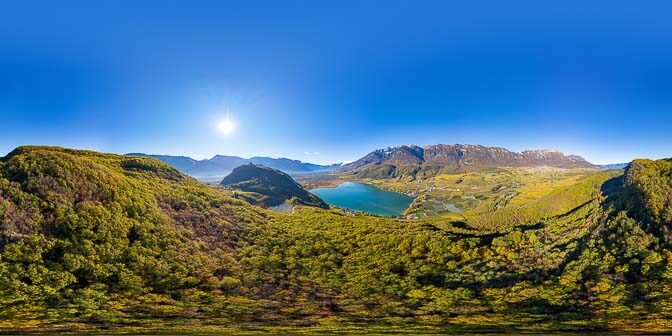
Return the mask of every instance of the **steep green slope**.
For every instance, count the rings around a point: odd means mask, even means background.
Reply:
[[[227,176],[222,180],[221,185],[237,190],[252,193],[251,195],[242,194],[243,197],[251,203],[267,207],[276,206],[288,201],[298,204],[328,208],[327,204],[317,196],[309,192],[305,189],[288,175],[278,170],[260,165],[250,163],[235,168],[231,174]]]
[[[230,293],[240,286],[240,267],[235,259],[236,247],[249,221],[262,221],[265,215],[198,182],[155,160],[49,147],[21,147],[9,154],[0,165],[0,318],[12,320],[37,319],[43,322],[62,319],[115,321],[123,316],[168,316],[184,309],[183,302],[190,296],[200,293]]]
[[[495,230],[518,225],[535,224],[544,219],[550,218],[568,213],[598,198],[602,192],[602,187],[606,181],[619,175],[620,171],[608,171],[593,174],[583,178],[575,184],[571,186],[558,188],[554,190],[547,195],[537,200],[522,206],[514,207],[508,207],[498,211],[490,212],[470,218],[468,222],[471,226],[486,230]]]
[[[445,222],[396,220],[363,216],[351,217],[320,208],[302,207],[292,214],[275,214],[229,197],[226,190],[204,185],[155,160],[45,147],[21,147],[0,162],[0,330],[34,327],[90,327],[186,325],[214,324],[229,325],[244,322],[313,325],[351,322],[370,323],[423,323],[473,329],[638,329],[663,331],[672,329],[672,252],[664,230],[667,205],[657,206],[669,188],[670,162],[643,163],[642,170],[627,170],[625,177],[599,173],[568,188],[560,189],[540,203],[525,208],[542,214],[505,221],[490,228]],[[644,204],[645,211],[640,213],[638,204]]]
[[[632,200],[627,209],[643,220],[653,223],[657,223],[662,224],[667,230],[672,223],[672,159],[655,161],[649,160],[635,160],[630,165],[625,176],[625,184],[627,189],[632,195]]]

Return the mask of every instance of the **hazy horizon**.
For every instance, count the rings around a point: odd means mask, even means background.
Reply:
[[[672,91],[672,22],[664,15],[672,6],[665,2],[644,6],[633,3],[591,2],[540,3],[532,1],[515,1],[499,4],[476,2],[465,4],[387,2],[384,7],[375,3],[343,2],[333,5],[304,2],[274,3],[228,3],[204,1],[188,8],[164,2],[93,4],[79,0],[56,4],[42,3],[38,12],[32,3],[7,4],[0,15],[0,109],[3,133],[0,139],[0,154],[23,144],[53,145],[123,154],[131,152],[188,156],[199,159],[220,155],[284,157],[319,164],[353,161],[375,149],[410,144],[477,144],[520,152],[527,149],[553,149],[580,156],[596,164],[628,162],[636,158],[672,158]]]
[[[238,155],[226,153],[218,153],[210,155],[202,155],[194,156],[187,154],[156,153],[140,151],[120,152],[108,152],[96,148],[78,147],[65,147],[70,148],[86,150],[91,150],[114,154],[124,155],[131,154],[162,155],[180,157],[188,157],[197,160],[206,160],[211,159],[215,156],[219,155],[224,156],[233,156],[248,159],[255,157],[267,157],[275,159],[285,159],[298,160],[304,163],[310,163],[322,165],[343,164],[351,163],[363,157],[367,154],[375,150],[382,149],[389,147],[398,147],[406,145],[416,145],[422,147],[435,144],[410,144],[403,144],[374,148],[350,160],[338,161],[299,160],[295,158],[283,156],[275,156],[271,154],[265,155]],[[617,162],[594,162],[589,159],[584,157],[588,162],[598,165],[619,164],[628,163],[636,159],[661,159],[669,157],[635,157],[629,160]],[[554,150],[559,151],[566,155],[577,155],[579,154],[566,152],[553,148],[528,148],[520,150],[512,150],[509,148],[502,147],[510,151],[519,153],[526,150]],[[48,144],[26,144],[26,146],[59,146]],[[1,153],[0,157],[10,153],[14,148],[3,153]],[[307,155],[321,155],[321,153],[312,153]],[[464,145],[483,145],[475,143],[473,144],[461,144]],[[448,145],[455,145],[452,143],[441,143]],[[488,147],[501,147],[503,146],[485,146]]]

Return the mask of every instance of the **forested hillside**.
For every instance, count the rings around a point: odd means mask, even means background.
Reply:
[[[372,324],[428,324],[470,329],[672,329],[672,254],[670,247],[672,161],[634,161],[623,176],[613,172],[599,172],[522,207],[502,209],[464,223],[432,220],[407,221],[365,216],[349,217],[336,210],[302,207],[292,214],[273,213],[232,198],[229,191],[199,183],[157,160],[51,147],[20,147],[0,161],[0,330],[117,327],[127,325],[234,325],[243,323],[305,325],[354,322]]]
[[[317,196],[309,192],[287,174],[279,170],[251,163],[236,167],[231,174],[223,178],[220,184],[229,188],[236,190],[241,191],[240,196],[253,204],[266,207],[277,206],[285,202],[328,208],[327,204]]]

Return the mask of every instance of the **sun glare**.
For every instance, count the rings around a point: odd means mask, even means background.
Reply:
[[[227,116],[224,120],[220,121],[217,125],[217,130],[220,134],[227,135],[232,134],[235,129],[235,125],[230,119],[228,115]]]

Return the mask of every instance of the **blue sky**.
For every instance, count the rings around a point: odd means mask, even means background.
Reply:
[[[669,2],[581,1],[511,1],[436,1],[200,1],[20,2],[0,5],[0,154],[23,144],[49,144],[119,153],[140,152],[209,157],[215,154],[288,157],[319,163],[354,160],[375,148],[405,144],[466,143],[505,147],[514,150],[549,148],[583,156],[595,163],[625,162],[637,157],[672,158],[672,6]],[[233,134],[219,135],[216,125],[228,114],[237,126]]]

